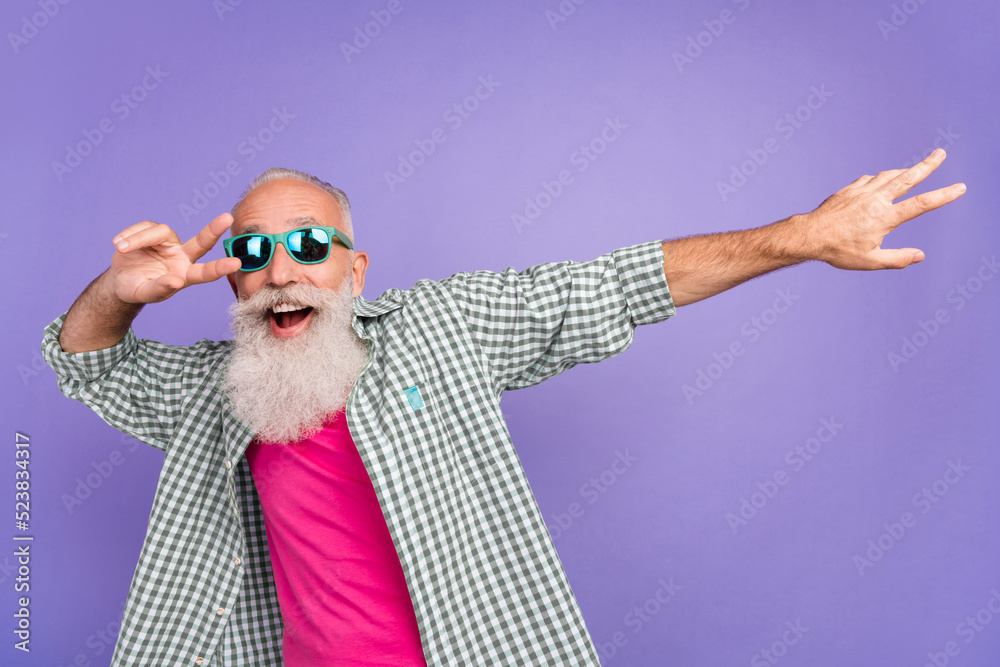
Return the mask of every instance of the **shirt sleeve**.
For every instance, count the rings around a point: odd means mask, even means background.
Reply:
[[[534,385],[580,363],[595,363],[624,352],[630,346],[637,326],[659,322],[677,314],[664,273],[662,241],[651,241],[618,249],[587,262],[567,261],[539,264],[517,272],[512,266],[499,273],[487,271],[459,272],[441,281],[454,299],[490,363],[497,386],[502,389],[518,389]]]
[[[63,394],[86,405],[114,428],[152,446],[165,451],[179,422],[185,414],[185,401],[215,371],[218,354],[225,343],[202,339],[192,346],[173,346],[146,339],[138,339],[131,327],[120,341],[111,347],[99,350],[75,353],[64,352],[59,342],[59,335],[67,313],[63,313],[45,328],[41,348],[43,357],[56,373],[58,385]]]

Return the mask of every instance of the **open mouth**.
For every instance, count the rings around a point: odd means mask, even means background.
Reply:
[[[282,303],[274,307],[269,314],[272,332],[276,337],[288,337],[296,335],[306,327],[313,312],[313,307],[301,307],[292,304]]]

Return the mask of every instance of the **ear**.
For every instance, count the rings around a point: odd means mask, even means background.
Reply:
[[[231,273],[226,276],[227,279],[237,300],[239,299],[239,294],[237,284],[236,285],[235,273]]]
[[[364,251],[355,251],[354,254],[352,270],[354,283],[354,296],[356,297],[360,295],[364,287],[365,275],[369,262],[368,254]]]

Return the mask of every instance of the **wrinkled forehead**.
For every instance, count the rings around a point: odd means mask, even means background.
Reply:
[[[258,232],[275,233],[309,225],[342,227],[338,203],[328,192],[312,184],[294,179],[277,179],[260,185],[248,194],[237,208],[230,235]]]
[[[273,225],[257,222],[250,222],[240,227],[238,232],[234,231],[232,235],[256,233],[275,233],[308,226],[335,226],[323,220],[310,215],[292,217],[286,220],[280,229],[275,229]]]

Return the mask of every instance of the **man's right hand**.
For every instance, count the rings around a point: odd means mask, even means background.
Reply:
[[[115,295],[123,302],[139,304],[158,302],[165,300],[184,287],[213,281],[240,269],[240,259],[227,257],[204,263],[196,262],[217,243],[222,234],[232,225],[233,219],[229,213],[224,213],[213,220],[194,237],[182,244],[176,233],[167,225],[146,221],[135,224],[124,230],[113,239],[116,249],[112,258],[110,271]]]
[[[113,239],[117,249],[112,258],[111,267],[91,282],[70,308],[60,331],[59,342],[64,352],[75,353],[109,348],[121,340],[145,303],[164,301],[183,287],[212,281],[239,270],[241,263],[238,258],[224,258],[200,264],[195,261],[211,249],[233,222],[232,216],[226,213],[217,217],[187,243],[182,244],[170,226],[144,221],[126,229]]]

